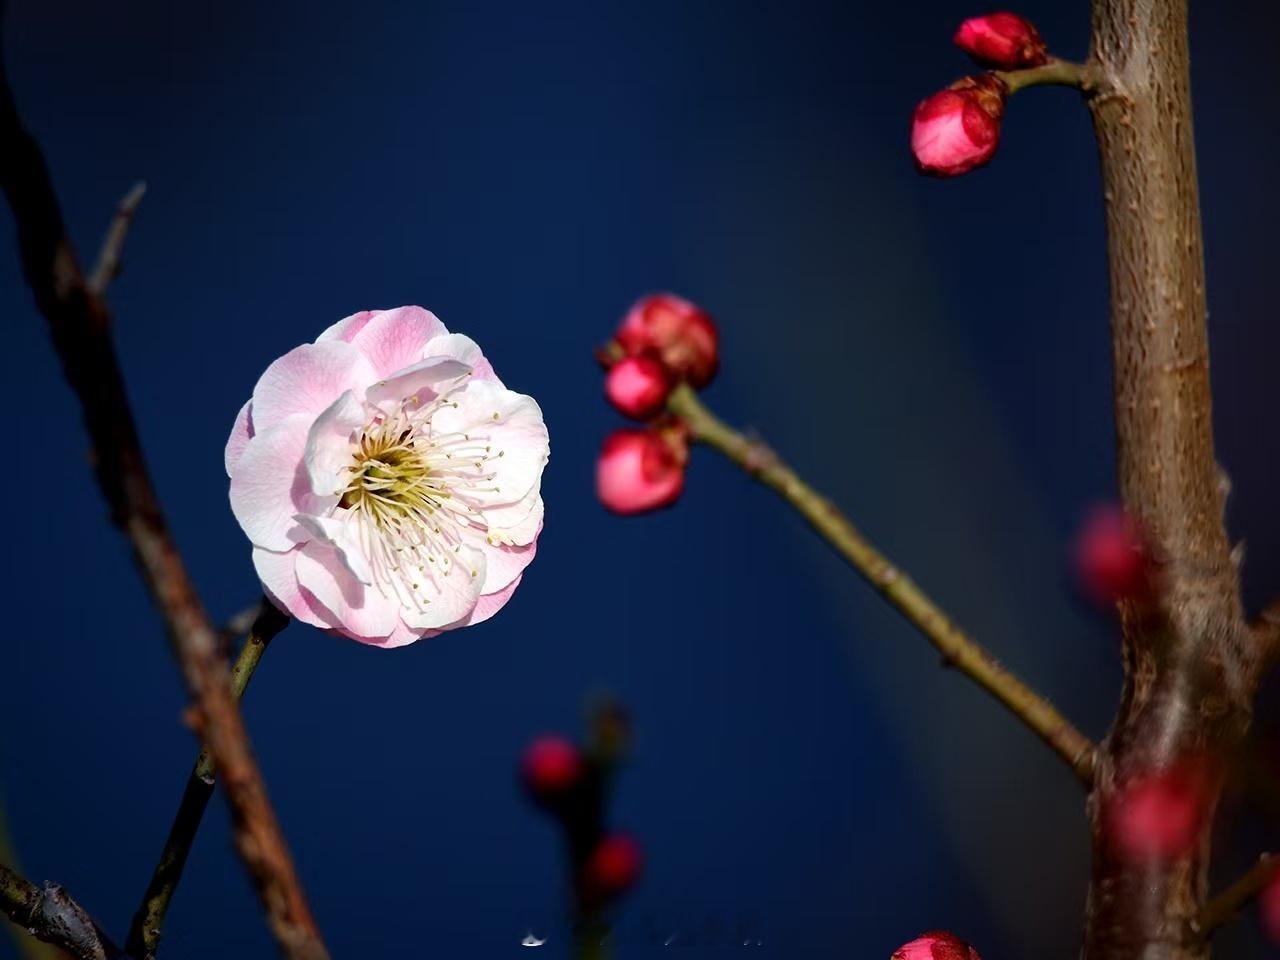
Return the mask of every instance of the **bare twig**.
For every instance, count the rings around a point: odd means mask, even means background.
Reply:
[[[202,748],[193,767],[161,855],[142,901],[133,919],[125,948],[140,960],[153,960],[159,945],[163,923],[215,785],[215,766],[208,749]],[[238,701],[242,697],[269,643],[288,623],[288,619],[266,600],[254,609],[256,616],[231,672],[231,690]]]
[[[80,399],[93,451],[98,481],[115,522],[127,535],[145,582],[164,617],[172,645],[194,705],[197,726],[216,761],[231,808],[237,847],[254,883],[276,939],[288,957],[310,960],[327,956],[256,764],[219,649],[218,633],[209,620],[172,539],[145,463],[110,330],[111,315],[105,302],[85,279],[68,237],[49,172],[37,143],[23,127],[0,61],[0,183],[14,213],[23,268],[39,309],[47,320],[68,381]]]
[[[1087,93],[1093,88],[1097,78],[1090,66],[1057,59],[1052,59],[1043,65],[1025,69],[1004,71],[996,70],[991,72],[1003,81],[1011,94],[1027,87],[1045,85],[1056,85],[1073,87]]]
[[[78,960],[129,960],[128,955],[113,944],[83,908],[59,885],[49,882],[41,889],[0,863],[0,909],[16,924],[24,928],[34,937],[58,948]]]
[[[97,295],[104,294],[109,284],[119,274],[124,243],[135,212],[146,192],[146,184],[138,181],[120,202],[115,216],[100,251],[99,259],[88,281],[90,289]]]
[[[1252,868],[1225,890],[1206,904],[1193,919],[1190,924],[1192,935],[1201,938],[1208,938],[1215,930],[1235,917],[1241,909],[1256,897],[1273,881],[1280,883],[1280,854],[1263,854]]]
[[[673,392],[668,407],[689,426],[694,438],[719,451],[761,483],[775,491],[794,507],[885,599],[918,628],[942,655],[945,664],[959,670],[997,699],[1057,753],[1086,785],[1092,782],[1095,746],[1047,701],[995,660],[991,654],[965,634],[911,579],[878,551],[833,504],[822,497],[780,460],[716,418],[686,385]]]

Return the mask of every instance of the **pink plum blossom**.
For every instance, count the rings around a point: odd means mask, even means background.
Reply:
[[[253,562],[266,593],[281,610],[302,621],[374,646],[393,647],[490,618],[511,598],[535,552],[544,514],[539,483],[549,455],[548,433],[538,403],[503,386],[474,340],[449,331],[432,313],[415,306],[355,313],[270,364],[236,419],[225,452],[232,511],[253,545]]]

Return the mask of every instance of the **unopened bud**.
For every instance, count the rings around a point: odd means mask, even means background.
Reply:
[[[545,736],[534,740],[525,751],[521,766],[522,779],[531,797],[543,805],[554,805],[567,796],[582,779],[585,768],[584,760],[578,747],[567,739],[556,736]]]
[[[692,303],[672,294],[656,294],[641,299],[631,308],[616,334],[616,340],[627,354],[633,356],[648,354],[658,358],[675,381],[684,381],[697,390],[710,383],[718,368],[718,334],[715,324],[707,313]]]
[[[1148,592],[1150,584],[1146,548],[1138,524],[1120,508],[1112,505],[1103,505],[1093,509],[1083,523],[1074,545],[1074,565],[1080,585],[1090,599],[1101,605],[1110,605],[1121,600],[1138,599]]]
[[[954,37],[954,43],[981,64],[996,69],[1020,69],[1044,65],[1048,60],[1047,46],[1035,28],[1028,20],[1009,12],[996,12],[966,20],[962,23]]]
[[[684,482],[684,465],[688,455],[685,441],[676,433],[651,429],[621,429],[607,436],[597,462],[597,494],[603,505],[613,512],[626,515],[646,512],[670,505],[681,495]]]
[[[931,95],[916,107],[912,122],[911,147],[917,168],[922,174],[938,177],[951,177],[961,175],[985,164],[992,158],[998,146],[1007,88],[999,78],[989,75],[964,78],[947,89]]]
[[[643,863],[643,857],[639,844],[627,834],[612,834],[603,838],[590,853],[582,867],[582,889],[584,897],[592,904],[603,904],[616,898],[634,886],[640,875]]]
[[[980,960],[980,955],[971,945],[947,931],[931,931],[900,947],[892,956],[891,960]]]
[[[623,415],[639,420],[648,420],[660,412],[665,405],[671,389],[670,378],[663,364],[650,355],[629,356],[614,364],[606,374],[605,391],[608,401]]]

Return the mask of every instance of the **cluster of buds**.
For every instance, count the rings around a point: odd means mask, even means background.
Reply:
[[[613,512],[631,515],[672,505],[683,490],[685,465],[688,458],[688,434],[682,423],[665,412],[671,392],[682,384],[696,390],[705,387],[714,377],[718,367],[718,333],[706,311],[673,294],[656,294],[641,299],[628,312],[611,341],[597,353],[606,371],[605,396],[622,415],[644,423],[644,427],[619,429],[606,438],[597,463],[597,493],[602,503]]]
[[[966,77],[921,101],[914,111],[911,135],[912,154],[919,172],[938,177],[959,176],[987,163],[997,150],[1009,87],[1001,77],[990,73]],[[1014,13],[998,12],[965,20],[954,36],[954,43],[981,65],[996,70],[1023,70],[1045,65],[1050,59],[1047,48],[1034,25]]]
[[[892,955],[891,960],[981,960],[980,955],[974,947],[949,932],[943,931],[932,931],[923,934],[901,947]]]
[[[605,830],[605,804],[610,783],[627,749],[628,726],[625,714],[614,702],[602,702],[592,713],[590,741],[582,746],[564,737],[551,735],[537,738],[528,745],[521,763],[521,779],[528,795],[538,807],[554,816],[563,828],[571,869],[576,931],[581,938],[600,935],[601,912],[635,885],[641,872],[643,857],[638,843],[628,834]]]

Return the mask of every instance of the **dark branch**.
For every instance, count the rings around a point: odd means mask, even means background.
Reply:
[[[115,523],[126,533],[144,580],[163,616],[189,692],[195,704],[197,725],[221,772],[231,810],[238,850],[256,887],[276,939],[287,956],[309,960],[327,956],[268,797],[229,683],[217,632],[207,616],[172,538],[147,469],[110,330],[110,314],[105,301],[87,282],[68,237],[50,175],[39,146],[23,126],[0,61],[0,184],[15,215],[22,266],[38,307],[47,321],[68,382],[80,399],[87,431],[92,442],[97,479]]]
[[[59,884],[47,883],[41,888],[0,864],[0,908],[11,921],[29,932],[32,936],[61,950],[78,960],[129,960],[128,955],[116,947],[82,907]]]

